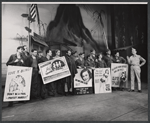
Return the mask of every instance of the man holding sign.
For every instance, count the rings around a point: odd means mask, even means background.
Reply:
[[[20,47],[17,47],[17,53],[16,54],[12,54],[6,64],[8,67],[8,65],[19,66],[24,66],[25,65],[22,55],[23,50],[22,46],[18,46]],[[9,102],[8,107],[12,107],[13,106],[13,102]]]

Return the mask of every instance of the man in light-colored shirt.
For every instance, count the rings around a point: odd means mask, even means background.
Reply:
[[[134,92],[135,77],[137,78],[138,86],[138,92],[142,92],[141,89],[141,81],[140,77],[141,69],[140,67],[144,65],[146,62],[146,60],[139,55],[137,55],[137,53],[136,49],[132,48],[132,54],[134,55],[130,56],[130,59],[127,55],[127,58],[128,62],[131,66],[130,72],[131,76],[131,91]]]

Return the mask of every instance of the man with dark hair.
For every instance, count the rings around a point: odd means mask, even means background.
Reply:
[[[24,60],[22,56],[23,49],[22,46],[18,46],[20,47],[17,47],[17,53],[16,54],[12,54],[6,64],[8,67],[8,65],[19,66],[24,66],[25,64]],[[9,102],[8,106],[11,107],[13,106],[13,102]]]
[[[138,92],[142,93],[140,92],[142,92],[141,89],[141,80],[140,76],[141,70],[141,66],[143,66],[146,62],[146,60],[139,55],[137,55],[137,53],[136,49],[132,48],[132,57],[131,55],[129,59],[128,55],[127,58],[129,65],[131,65],[130,71],[131,77],[131,91],[134,92],[135,86],[134,88],[135,80],[135,76],[137,78],[138,84]],[[140,63],[141,62],[143,63]]]
[[[26,45],[25,45],[21,47],[23,48],[23,50],[22,55],[24,59],[25,63],[25,67],[26,65],[28,68],[29,64],[29,59],[30,53],[29,55],[28,49]]]
[[[79,55],[79,59],[78,59],[75,61],[77,68],[84,68],[85,66],[85,62],[84,57],[85,57],[84,53],[80,53]]]
[[[118,50],[116,53],[115,51],[114,63],[121,63],[125,64],[126,62],[126,60],[124,58],[120,56]]]
[[[64,93],[64,79],[60,79],[55,81],[54,80],[55,88],[55,96],[58,96],[58,94],[63,95],[64,95],[65,91]],[[61,53],[59,49],[56,49],[55,52],[55,57],[54,55],[53,59],[58,58],[60,57]]]
[[[77,72],[77,70],[76,65],[74,60],[71,56],[71,52],[72,51],[68,50],[65,57],[70,71],[71,72],[71,76],[66,77],[65,80],[66,80],[65,83],[65,95],[67,95],[73,93],[73,84],[75,75]]]
[[[43,82],[42,78],[40,74],[41,74],[39,70],[38,79],[40,85],[39,88],[39,94],[42,99],[45,99],[47,96],[47,90],[46,86]],[[38,51],[38,64],[44,62],[45,62],[45,56],[44,58],[43,53],[40,49],[40,51]]]
[[[31,52],[31,54],[29,58],[29,66],[33,68],[32,74],[31,89],[31,99],[36,99],[39,97],[38,93],[39,95],[39,90],[38,90],[40,85],[38,81],[38,74],[39,70],[38,67],[38,63],[37,50],[36,49],[32,49]]]
[[[20,66],[24,66],[24,60],[22,56],[23,49],[22,46],[19,46],[17,49],[17,53],[10,56],[10,57],[6,64],[8,66],[9,65]]]
[[[55,87],[54,82],[52,82],[47,84],[46,83],[47,92],[49,96],[55,96],[56,92],[56,91]],[[46,55],[43,60],[43,62],[47,61],[52,60],[52,51],[49,49],[46,50]]]

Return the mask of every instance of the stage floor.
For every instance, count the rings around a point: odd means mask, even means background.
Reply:
[[[44,100],[38,100],[30,102],[24,104],[20,103],[16,103],[13,107],[7,107],[8,103],[3,103],[2,110],[2,121],[148,121],[148,86],[146,83],[142,83],[142,93],[135,92],[121,91],[113,91],[112,93],[106,94],[95,94],[72,96],[51,97]]]

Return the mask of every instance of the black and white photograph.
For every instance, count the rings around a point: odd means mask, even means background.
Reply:
[[[148,2],[37,2],[1,2],[1,93],[1,120],[4,121],[148,121]]]

